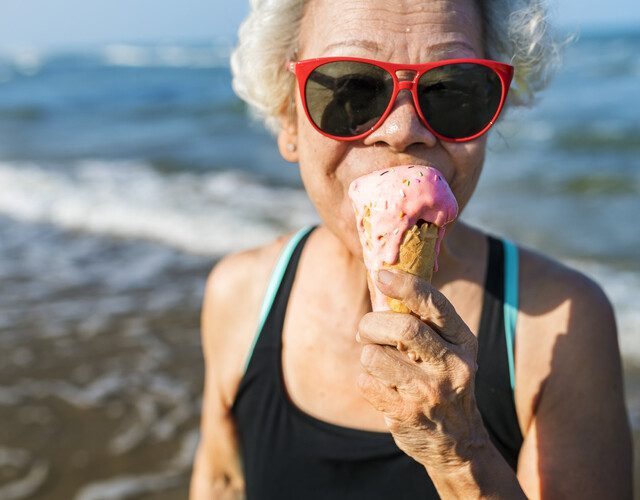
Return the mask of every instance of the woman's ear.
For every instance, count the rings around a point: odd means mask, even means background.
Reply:
[[[291,99],[288,106],[287,112],[282,114],[280,118],[280,129],[277,140],[280,153],[283,158],[288,162],[297,163],[299,158],[298,151],[298,139],[294,100]]]

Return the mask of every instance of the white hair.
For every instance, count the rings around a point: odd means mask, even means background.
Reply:
[[[238,42],[231,54],[231,67],[233,78],[233,88],[237,95],[247,103],[253,117],[263,121],[270,132],[277,133],[280,127],[279,117],[284,113],[295,89],[295,76],[287,70],[286,63],[295,57],[300,25],[307,0],[250,0],[251,11],[239,28]],[[515,69],[508,101],[510,105],[530,105],[534,102],[536,94],[546,86],[559,63],[561,49],[565,42],[560,42],[552,31],[549,19],[549,10],[545,0],[478,0],[483,23],[485,58],[511,63]]]

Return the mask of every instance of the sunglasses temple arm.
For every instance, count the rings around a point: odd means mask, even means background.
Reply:
[[[337,79],[321,73],[314,71],[309,75],[308,79],[328,89],[335,89],[336,85]]]

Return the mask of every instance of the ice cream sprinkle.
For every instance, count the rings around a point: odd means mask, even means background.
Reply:
[[[347,191],[356,215],[357,228],[362,246],[365,265],[371,271],[380,269],[385,264],[393,264],[397,261],[404,232],[421,220],[435,225],[438,229],[437,240],[435,249],[436,257],[433,268],[437,271],[437,257],[445,230],[445,226],[456,218],[458,211],[457,202],[442,173],[435,168],[421,165],[401,165],[369,173],[352,181]]]

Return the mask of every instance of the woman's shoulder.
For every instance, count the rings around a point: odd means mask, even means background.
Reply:
[[[533,249],[514,241],[518,249],[519,261],[519,312],[532,317],[540,318],[547,317],[569,302],[574,306],[610,308],[609,300],[600,285],[584,273],[539,250]],[[478,249],[491,236],[500,240],[495,234],[488,233],[474,226],[467,226],[470,236],[470,248]]]
[[[519,292],[518,318],[516,328],[520,345],[530,347],[540,355],[545,364],[550,359],[543,359],[547,356],[552,356],[560,338],[564,337],[563,341],[569,348],[563,352],[570,356],[572,346],[578,349],[586,344],[599,344],[604,340],[609,342],[616,341],[615,319],[612,305],[606,294],[600,285],[586,274],[543,253],[531,249],[520,247]]]
[[[214,264],[206,280],[204,309],[211,305],[219,308],[223,306],[230,313],[224,316],[231,322],[243,321],[257,315],[273,269],[285,245],[296,232],[289,232],[274,239],[262,245],[249,248],[227,254]]]
[[[576,362],[592,363],[594,352],[610,349],[617,341],[613,308],[602,288],[592,279],[581,272],[543,253],[524,247],[519,247],[519,301],[515,344],[516,390],[516,403],[522,428],[526,432],[545,388],[552,374],[561,386],[571,385],[571,374],[557,368],[571,366]],[[602,362],[607,363],[608,358],[603,357]],[[610,363],[616,363],[611,356]]]
[[[571,306],[575,311],[576,307],[583,309],[592,310],[594,314],[601,312],[600,308],[610,307],[610,303],[601,286],[591,278],[582,272],[542,252],[525,247],[519,245],[520,267],[520,303],[522,312],[534,316],[542,316],[563,307]]]
[[[274,239],[262,245],[227,254],[213,265],[205,284],[201,315],[201,333],[206,363],[215,368],[221,381],[224,398],[228,404],[232,403],[235,390],[240,381],[245,358],[254,338],[258,324],[260,310],[272,271],[282,250],[294,233],[290,232]]]
[[[240,288],[246,292],[247,286],[258,285],[262,277],[270,274],[270,268],[274,265],[284,246],[296,232],[289,232],[263,244],[227,254],[215,263],[210,271],[207,283],[213,286],[224,283],[226,292]]]

